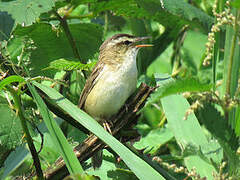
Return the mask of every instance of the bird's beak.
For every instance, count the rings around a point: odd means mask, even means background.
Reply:
[[[154,45],[150,44],[137,44],[139,45],[136,45],[134,46],[139,48],[142,47],[151,47]],[[135,42],[142,41],[146,39],[150,39],[152,37],[147,36],[149,37],[141,37],[137,38]]]
[[[154,45],[150,44],[139,44],[141,45],[137,45],[134,47],[140,47],[138,48],[143,47],[152,47]]]

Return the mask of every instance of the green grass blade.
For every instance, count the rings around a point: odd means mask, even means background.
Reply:
[[[158,180],[164,179],[161,175],[148,164],[143,160],[137,156],[106,131],[105,131],[103,127],[87,114],[81,110],[75,105],[65,98],[59,93],[56,90],[35,82],[32,83],[39,88],[45,93],[52,99],[55,100],[56,104],[81,124],[90,131],[96,135],[103,141],[111,147],[123,160],[126,164],[135,174],[139,179],[154,179],[152,180],[160,179]]]
[[[53,141],[60,152],[63,158],[70,173],[71,174],[83,173],[84,172],[77,158],[74,153],[72,148],[69,144],[63,133],[53,118],[52,114],[51,113],[47,108],[45,104],[33,86],[28,83],[27,82],[28,87],[36,102],[41,114],[51,136],[53,139]]]
[[[186,111],[190,108],[190,106],[186,99],[180,95],[173,95],[162,98],[161,100],[164,111],[168,121],[169,127],[172,131],[178,143],[183,151],[193,151],[188,156],[184,158],[185,163],[189,171],[195,166],[197,172],[203,177],[207,177],[207,179],[213,179],[212,173],[214,172],[216,173],[215,169],[208,161],[205,157],[210,159],[211,158],[204,155],[205,153],[217,151],[215,147],[219,144],[216,143],[214,148],[211,148],[208,144],[207,138],[205,136],[194,114],[190,114],[186,120],[184,120],[185,115]],[[200,153],[198,152],[203,152],[204,157]],[[209,153],[213,156],[216,155],[213,153]]]

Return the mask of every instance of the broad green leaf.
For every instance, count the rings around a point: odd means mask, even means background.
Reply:
[[[91,3],[95,3],[98,1],[96,0],[80,0],[82,1],[76,0],[75,0],[70,1],[74,4],[84,4]]]
[[[205,84],[201,83],[198,79],[194,78],[184,79],[174,79],[169,77],[162,78],[162,75],[155,74],[155,78],[159,87],[158,88],[154,93],[152,93],[148,101],[148,103],[152,103],[157,101],[161,98],[172,94],[187,92],[199,92],[210,91],[212,86],[211,84]]]
[[[0,41],[6,40],[9,39],[10,35],[11,32],[14,24],[14,21],[9,14],[6,13],[8,12],[0,12]]]
[[[207,41],[207,35],[195,31],[189,30],[187,33],[186,38],[185,38],[182,50],[183,50],[183,57],[182,59],[183,61],[186,65],[188,67],[194,68],[194,70],[198,69],[201,65],[201,61],[200,61],[202,57],[205,52],[205,48],[206,48],[205,44]]]
[[[19,57],[23,57],[21,59],[25,61],[28,59],[29,55],[29,53],[25,52],[23,54],[23,50],[26,45],[25,40],[24,38],[13,38],[9,41],[8,41],[6,46],[4,50],[3,48],[3,55],[7,57],[9,57],[14,64],[18,64],[20,60]]]
[[[146,136],[142,137],[140,141],[136,142],[134,145],[135,148],[140,149],[145,149],[145,153],[146,152],[153,154],[156,153],[157,148],[158,149],[164,144],[169,141],[173,138],[173,134],[170,130],[169,128],[157,128],[159,129],[155,129],[149,132]]]
[[[138,74],[143,74],[146,72],[147,68],[151,63],[155,59],[151,58],[153,48],[147,47],[149,48],[144,48],[139,51],[138,54],[137,66],[138,70]],[[150,25],[150,21],[145,22],[147,21],[146,20],[135,18],[131,18],[130,21],[131,29],[132,33],[136,36],[141,37],[147,36],[147,31],[146,24],[144,23],[149,23]],[[151,44],[150,41],[151,40],[145,40],[144,44],[145,43]]]
[[[170,74],[172,70],[171,69],[171,62],[170,58],[173,52],[173,48],[172,45],[169,45],[161,55],[156,58],[148,67],[147,71],[147,75],[151,77],[154,76],[155,73],[163,73]]]
[[[180,95],[172,95],[162,98],[161,100],[164,111],[167,118],[168,123],[169,127],[172,131],[178,143],[183,151],[195,149],[202,150],[203,156],[207,157],[210,161],[211,156],[218,155],[213,153],[215,153],[217,149],[215,147],[211,149],[212,146],[208,146],[208,141],[204,134],[198,121],[193,113],[189,115],[186,120],[184,118],[188,109],[190,108],[190,106],[186,99]],[[184,158],[185,163],[189,171],[195,166],[197,172],[203,177],[207,177],[207,179],[213,179],[212,172],[217,173],[213,165],[212,165],[200,155],[196,154],[195,156],[194,154]],[[202,147],[204,147],[204,152],[202,148]]]
[[[201,127],[198,122],[194,114],[193,113],[188,116],[187,120],[183,120],[186,112],[190,107],[190,106],[186,99],[180,95],[172,95],[162,98],[161,100],[163,107],[165,113],[168,121],[169,127],[173,132],[178,142],[182,148],[185,148],[190,144],[197,146],[201,145],[202,144],[207,144],[207,140],[202,131]]]
[[[107,1],[100,1],[96,3],[93,3],[90,8],[91,8],[91,11],[96,15],[102,13],[100,12],[109,11],[107,10],[112,11],[117,15],[120,16],[132,17],[141,18],[145,18],[149,17],[150,19],[150,15],[147,13],[148,12],[141,7],[137,6],[139,5],[134,1],[136,0],[111,0]]]
[[[134,18],[140,18],[138,19],[144,18],[149,19],[153,18],[165,26],[172,27],[181,26],[185,24],[189,24],[193,26],[202,28],[206,31],[210,30],[210,28],[213,22],[213,18],[209,16],[205,13],[199,9],[187,3],[183,0],[163,0],[163,9],[160,1],[156,0],[111,0],[109,1],[102,1],[92,4],[91,9],[93,13],[98,14],[108,10],[113,11],[116,15],[129,17]]]
[[[5,160],[7,157],[7,155],[19,145],[21,144],[21,138],[23,134],[21,125],[20,120],[14,111],[10,108],[8,103],[6,99],[5,99],[0,96],[0,112],[1,116],[0,121],[0,166],[4,165],[2,164]]]
[[[236,8],[240,9],[240,0],[233,0],[235,1],[231,1],[231,5]]]
[[[199,9],[189,4],[183,0],[161,0],[163,1],[155,0],[136,0],[137,3],[148,12],[151,17],[153,16],[153,17],[165,26],[170,27],[174,27],[181,26],[187,24],[191,25],[189,26],[197,27],[201,28],[207,32],[209,31],[211,26],[213,22],[213,18],[209,16],[205,13]]]
[[[35,24],[28,27],[20,27],[19,25],[13,33],[15,38],[25,39],[26,48],[28,49],[27,53],[31,52],[31,56],[26,62],[32,76],[37,76],[41,75],[48,76],[53,76],[55,71],[51,70],[45,71],[41,70],[45,68],[49,65],[49,63],[57,59],[64,58],[69,59],[74,57],[73,51],[64,33],[61,29],[57,29],[49,24],[41,23],[39,24]],[[87,62],[94,54],[98,49],[102,41],[102,30],[101,26],[94,24],[88,23],[82,24],[70,24],[69,27],[77,46],[80,56],[82,62]],[[20,52],[15,52],[19,56]],[[12,59],[12,61],[18,61],[13,59]]]
[[[97,176],[101,179],[107,179],[111,180],[116,179],[117,176],[119,179],[133,180],[137,180],[138,179],[134,173],[130,170],[128,168],[123,162],[124,161],[118,162],[116,167],[116,158],[111,153],[104,149],[103,152],[103,161],[101,167],[98,169],[96,169],[90,168],[86,170],[86,173]],[[90,163],[90,160],[86,161]]]
[[[53,141],[60,152],[63,158],[70,173],[70,174],[83,173],[83,170],[77,158],[74,153],[72,148],[65,137],[63,133],[53,118],[52,114],[51,113],[47,108],[47,107],[33,86],[28,83],[27,82],[28,87],[36,102],[44,121],[51,135],[51,137],[53,140]]]
[[[95,62],[87,64],[82,64],[81,62],[77,62],[72,60],[62,59],[63,58],[56,60],[55,60],[51,62],[50,63],[48,67],[46,69],[45,67],[45,71],[47,69],[54,69],[67,71],[78,70],[85,70],[89,71],[95,64]]]
[[[18,147],[12,152],[10,154],[7,158],[5,162],[4,161],[3,172],[2,176],[0,176],[1,179],[4,179],[15,170],[19,167],[28,156],[30,157],[30,154],[28,149],[23,145]]]
[[[232,130],[230,126],[226,120],[214,106],[210,104],[205,104],[204,107],[199,110],[199,114],[200,114],[199,118],[200,120],[213,136],[216,138],[223,149],[225,153],[225,155],[228,159],[229,167],[230,171],[233,171],[234,169],[238,169],[240,162],[239,156],[236,155],[236,152],[239,146],[238,145],[238,139],[235,135],[234,130]]]
[[[6,87],[5,86],[10,84],[14,82],[20,82],[20,83],[25,81],[24,78],[20,77],[22,76],[13,75],[11,76],[10,76],[6,78],[1,81],[0,82],[0,90],[1,92],[2,88]]]
[[[0,5],[0,9],[1,11],[5,11],[9,14],[11,15],[15,22],[15,24],[30,25],[34,22],[36,21],[36,20],[40,15],[42,13],[50,11],[54,5],[54,1],[52,0],[46,0],[42,1],[34,0],[19,0],[15,1],[3,2],[1,0]]]
[[[90,131],[96,135],[104,142],[110,146],[123,160],[126,164],[134,173],[139,179],[163,179],[163,177],[155,170],[148,164],[143,160],[137,156],[122,144],[115,138],[108,133],[108,132],[104,130],[104,128],[87,114],[81,110],[75,105],[65,98],[55,90],[35,82],[32,83],[39,88],[51,98],[51,99],[55,100],[56,104],[60,107],[66,112]]]

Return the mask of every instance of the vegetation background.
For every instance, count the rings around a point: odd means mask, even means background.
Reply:
[[[104,179],[229,179],[240,179],[239,148],[240,122],[239,75],[240,53],[239,48],[240,0],[230,1],[220,0],[56,0],[1,0],[0,5],[0,71],[1,75],[0,90],[0,179],[15,179],[27,177],[35,171],[37,179],[43,179],[43,175],[49,167],[55,168],[54,163],[59,156],[63,157],[70,174],[69,179],[95,179],[94,175]],[[150,42],[155,46],[141,50],[138,57],[139,83],[144,82],[150,85],[159,87],[150,96],[141,112],[135,128],[141,136],[140,140],[134,144],[128,143],[124,146],[100,127],[94,120],[76,107],[81,90],[85,82],[84,74],[80,71],[85,70],[87,76],[96,62],[98,55],[98,49],[103,40],[117,33],[126,33],[138,36],[152,36]],[[53,104],[59,107],[64,112],[69,114],[79,123],[105,141],[116,154],[120,155],[123,161],[118,163],[111,152],[104,150],[103,165],[95,171],[91,168],[89,160],[80,165],[72,150],[73,146],[83,141],[87,135],[51,113],[39,94],[39,89],[46,94]]]

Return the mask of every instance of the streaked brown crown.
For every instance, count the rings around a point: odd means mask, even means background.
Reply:
[[[134,39],[138,38],[132,35],[126,34],[117,34],[108,39],[104,41],[102,45],[100,47],[100,51],[104,50],[110,43],[113,45],[118,45],[116,44],[123,43],[128,44],[129,42],[129,44],[134,42]]]
[[[131,44],[135,42],[135,38],[136,39],[138,38],[132,35],[126,34],[117,34],[108,39],[104,41],[105,42],[101,45],[100,50],[100,52],[104,50],[105,49],[112,48],[114,46],[126,46]]]
[[[116,34],[110,38],[104,41],[104,42],[100,47],[100,53],[99,60],[104,62],[113,64],[118,62],[118,63],[123,61],[123,58],[126,54],[128,50],[133,50],[133,51],[138,49],[140,48],[136,46],[136,43],[145,39],[147,39],[150,37],[137,37],[132,35],[126,34]]]

